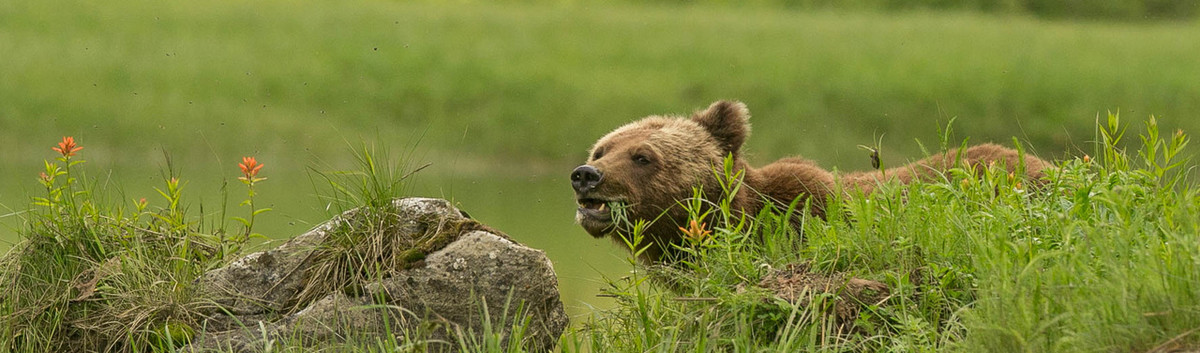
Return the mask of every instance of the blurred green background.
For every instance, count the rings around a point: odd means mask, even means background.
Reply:
[[[86,172],[119,203],[145,197],[162,205],[151,187],[161,185],[167,157],[181,173],[193,211],[212,213],[225,201],[235,216],[243,216],[237,164],[242,156],[256,156],[264,165],[259,202],[275,209],[259,217],[257,230],[277,240],[293,236],[328,218],[332,211],[315,196],[307,170],[353,169],[351,147],[369,143],[430,167],[416,174],[412,194],[450,199],[479,219],[550,255],[559,274],[565,302],[574,316],[611,304],[596,296],[603,276],[622,276],[629,268],[623,251],[609,241],[593,239],[573,224],[574,202],[566,177],[594,140],[621,124],[649,114],[686,114],[718,99],[742,99],[754,115],[748,155],[756,165],[796,153],[842,171],[869,168],[869,158],[855,146],[882,139],[884,162],[892,166],[922,155],[917,140],[936,150],[938,130],[954,117],[954,141],[1011,143],[1014,136],[1039,155],[1052,160],[1091,152],[1096,118],[1114,110],[1133,122],[1156,114],[1165,128],[1200,133],[1200,29],[1195,1],[986,0],[959,2],[930,0],[758,1],[742,7],[720,1],[627,3],[552,2],[244,1],[46,1],[0,1],[0,216],[0,251],[15,243],[30,196],[40,195],[36,177],[61,136],[74,136],[82,146]],[[229,181],[228,201],[220,189]]]

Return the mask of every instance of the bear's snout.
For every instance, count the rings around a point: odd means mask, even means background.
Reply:
[[[599,170],[592,166],[588,165],[583,165],[574,169],[570,176],[574,190],[578,193],[585,193],[595,188],[603,178],[603,174]]]

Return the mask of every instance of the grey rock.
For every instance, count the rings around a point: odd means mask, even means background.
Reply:
[[[395,201],[399,226],[385,236],[416,238],[431,231],[461,231],[452,242],[439,249],[433,249],[420,261],[407,268],[391,271],[366,283],[353,283],[309,303],[298,302],[307,275],[320,258],[313,253],[334,232],[361,211],[351,210],[272,250],[254,253],[207,273],[198,280],[198,296],[212,299],[207,328],[189,348],[243,351],[261,351],[278,341],[298,339],[306,345],[319,346],[350,344],[360,340],[374,341],[392,332],[398,342],[432,351],[458,351],[461,341],[470,344],[489,338],[507,345],[510,339],[520,337],[523,348],[535,351],[551,351],[568,323],[557,289],[557,280],[551,264],[542,251],[520,245],[503,234],[472,222],[446,200],[408,198]],[[510,332],[514,325],[525,328],[519,336]],[[452,227],[469,221],[473,226]]]

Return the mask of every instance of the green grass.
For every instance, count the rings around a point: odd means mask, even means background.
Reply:
[[[873,134],[886,134],[895,158],[913,153],[912,137],[927,137],[939,120],[959,116],[963,134],[982,140],[1022,136],[1048,152],[1061,152],[1074,136],[1089,136],[1093,117],[1109,109],[1140,115],[1152,113],[1194,131],[1200,88],[1191,78],[1200,76],[1198,27],[1179,23],[1119,24],[1059,22],[957,13],[872,14],[777,11],[768,8],[491,5],[453,5],[367,1],[352,5],[322,1],[298,6],[276,1],[198,4],[122,1],[99,6],[68,1],[10,2],[0,6],[6,66],[0,67],[4,141],[47,141],[65,133],[85,138],[122,166],[141,164],[157,154],[129,153],[162,147],[189,161],[254,149],[302,165],[309,155],[334,158],[320,146],[341,145],[345,136],[408,140],[426,131],[423,143],[441,152],[486,157],[530,158],[549,162],[574,162],[592,140],[620,123],[648,114],[686,112],[720,98],[746,99],[755,115],[757,133],[750,146],[767,157],[800,152],[828,162],[855,160],[823,149],[835,140],[852,147]],[[4,162],[36,162],[37,144],[19,143],[4,153]]]

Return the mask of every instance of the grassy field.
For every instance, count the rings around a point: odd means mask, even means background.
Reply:
[[[125,1],[100,5],[58,1],[3,3],[1,107],[5,163],[38,163],[41,143],[65,134],[80,135],[121,167],[156,161],[160,145],[188,163],[258,150],[283,163],[303,164],[314,156],[333,158],[345,138],[406,142],[423,135],[422,145],[438,151],[477,158],[564,164],[575,161],[591,141],[617,124],[647,114],[688,112],[719,98],[740,98],[750,105],[758,128],[749,146],[764,159],[798,152],[828,163],[860,160],[853,146],[882,134],[897,160],[916,152],[912,138],[932,139],[938,121],[959,116],[961,134],[977,140],[1025,138],[1047,154],[1059,155],[1090,135],[1096,114],[1116,109],[1129,116],[1161,115],[1166,126],[1197,127],[1200,90],[1193,77],[1200,77],[1200,27],[1190,24],[1123,24],[1052,22],[1024,18],[932,13],[884,14],[803,13],[754,9],[607,6],[447,5],[368,1],[352,5],[323,1],[298,7],[275,1],[198,4]]]
[[[325,219],[330,213],[312,194],[305,168],[344,169],[351,163],[347,146],[366,142],[411,154],[431,166],[418,176],[415,194],[451,198],[473,215],[535,247],[546,249],[559,270],[566,302],[576,316],[616,304],[596,297],[603,276],[617,277],[630,269],[608,241],[593,241],[572,223],[573,204],[565,177],[594,139],[620,124],[647,114],[686,113],[721,98],[743,99],[753,112],[754,134],[747,143],[751,158],[759,162],[799,153],[832,168],[864,169],[870,161],[857,146],[882,139],[884,163],[895,165],[920,155],[917,138],[933,149],[940,127],[954,117],[955,139],[1008,143],[1014,135],[1048,160],[1094,152],[1096,118],[1111,110],[1134,120],[1157,114],[1164,131],[1200,131],[1200,26],[1193,22],[1125,23],[1050,21],[1026,17],[932,12],[874,13],[660,5],[416,3],[387,1],[295,3],[280,1],[186,3],[142,1],[95,3],[53,0],[0,2],[0,213],[0,250],[13,244],[30,196],[39,194],[37,174],[61,135],[74,136],[85,146],[90,174],[125,202],[155,195],[168,156],[183,176],[191,208],[213,210],[223,201],[221,184],[234,181],[241,156],[254,155],[267,165],[259,200],[275,209],[261,216],[257,229],[270,238],[287,238]]]

